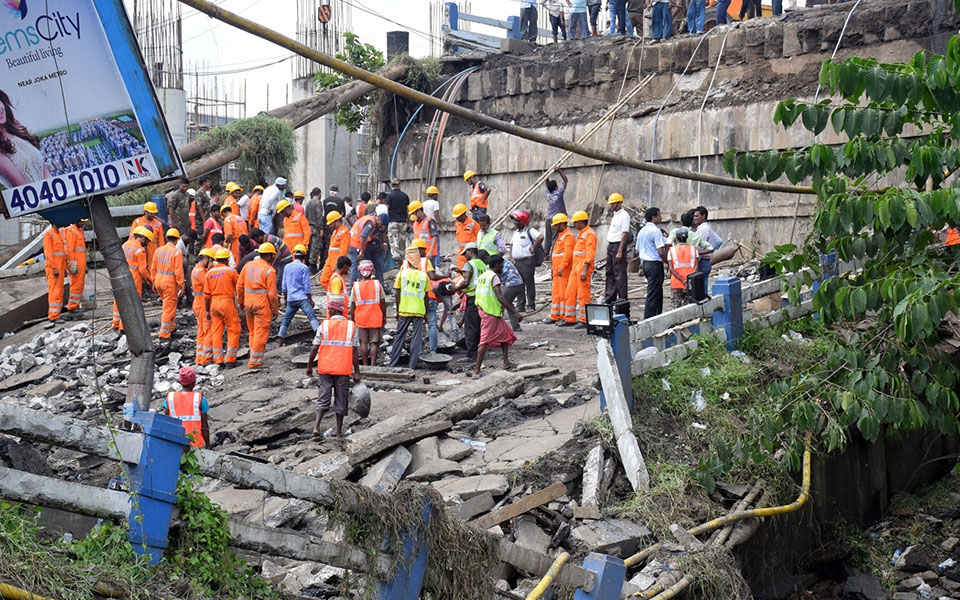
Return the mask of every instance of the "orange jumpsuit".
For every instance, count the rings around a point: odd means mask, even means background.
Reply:
[[[573,323],[577,320],[586,324],[586,314],[585,307],[590,301],[591,290],[590,285],[594,270],[597,239],[593,230],[589,226],[580,231],[577,236],[573,252],[573,263],[566,290],[566,299],[567,311],[564,315],[564,319],[569,323]],[[585,265],[587,266],[587,275],[585,281],[581,281],[580,277],[582,270]]]
[[[480,228],[478,223],[468,215],[462,223],[458,220],[455,220],[456,234],[458,245],[457,268],[462,269],[467,259],[462,253],[464,245],[471,242],[476,242]]]
[[[76,263],[76,273],[69,273],[70,281],[70,291],[67,310],[73,310],[78,309],[82,300],[87,265],[86,244],[83,230],[75,224],[65,229],[62,229],[65,251],[68,264],[72,261]]]
[[[324,289],[329,290],[329,286],[330,278],[336,270],[336,265],[337,261],[340,256],[347,256],[350,243],[350,230],[344,225],[342,225],[331,234],[328,255],[321,276],[321,285]]]
[[[236,363],[241,331],[241,327],[235,299],[237,283],[239,276],[236,270],[226,265],[218,264],[206,272],[206,290],[211,296],[211,332],[213,361],[221,366],[225,362],[229,364]],[[227,348],[225,358],[223,348],[223,337],[225,328],[227,333]]]
[[[257,192],[250,196],[250,201],[248,205],[248,212],[247,223],[250,230],[258,226],[258,215],[262,194]]]
[[[184,290],[183,256],[173,243],[168,243],[156,250],[151,268],[151,276],[154,282],[155,289],[162,301],[162,309],[161,324],[158,336],[159,339],[169,339],[176,328],[176,311],[179,294]]]
[[[279,305],[276,282],[276,271],[271,265],[258,256],[246,264],[243,268],[237,281],[236,289],[238,302],[245,312],[249,334],[250,352],[248,368],[254,368],[262,365],[264,355],[272,321],[278,313]]]
[[[552,276],[553,280],[552,289],[551,319],[555,322],[566,319],[569,314],[571,318],[575,317],[576,306],[567,304],[566,299],[568,284],[573,263],[574,246],[576,242],[575,237],[568,227],[556,237],[552,253]]]
[[[223,233],[225,238],[225,245],[230,251],[235,260],[238,264],[242,258],[239,239],[241,235],[248,235],[247,226],[245,222],[236,214],[231,214],[223,220]],[[226,241],[233,236],[229,244]]]
[[[48,319],[53,322],[59,318],[63,303],[64,281],[66,266],[66,253],[63,239],[59,229],[54,229],[51,225],[45,232],[43,238],[43,251],[45,262],[45,271],[48,288]]]
[[[152,266],[153,256],[159,245],[164,238],[162,224],[158,218],[154,218],[152,221],[148,222],[145,216],[140,216],[133,221],[128,239],[133,239],[133,232],[137,227],[142,226],[152,231],[154,237],[154,241],[148,241],[146,248],[146,264]]]
[[[131,239],[126,242],[122,246],[128,266],[132,275],[139,295],[142,295],[143,282],[151,283],[150,273],[147,268],[146,251],[137,239]],[[114,301],[113,310],[113,329],[123,330],[121,319],[116,301]]]
[[[212,360],[212,352],[211,325],[208,319],[207,302],[209,298],[207,290],[207,269],[200,264],[196,264],[191,274],[192,288],[194,297],[193,304],[193,309],[196,317],[197,325],[196,352],[195,363],[200,366],[209,364]]]
[[[283,239],[284,243],[288,248],[293,249],[297,245],[302,244],[309,248],[311,233],[309,224],[304,214],[294,210],[289,217],[285,217],[283,223],[284,234]]]

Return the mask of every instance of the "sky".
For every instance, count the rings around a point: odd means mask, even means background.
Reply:
[[[247,116],[268,108],[267,86],[269,82],[269,108],[286,104],[286,86],[291,82],[292,60],[282,60],[289,56],[289,52],[257,37],[210,18],[184,5],[183,10],[183,35],[184,69],[190,73],[196,63],[204,62],[206,70],[219,72],[246,69],[280,61],[276,64],[243,73],[225,74],[218,82],[228,90],[233,82],[237,100],[245,78],[247,82]],[[387,31],[410,30],[410,52],[415,58],[429,55],[429,0],[346,0],[353,6],[352,29],[364,42],[372,44],[385,53]],[[296,33],[296,0],[214,0],[219,6],[294,38]],[[472,13],[505,20],[511,14],[519,15],[519,0],[472,0]],[[185,83],[189,96],[192,92],[193,77],[188,76]],[[474,30],[490,33],[501,31],[475,25]],[[129,10],[132,0],[126,0]]]

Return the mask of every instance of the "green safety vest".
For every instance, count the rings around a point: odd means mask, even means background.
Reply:
[[[492,281],[497,274],[491,270],[486,270],[480,277],[477,285],[476,294],[476,305],[484,311],[488,315],[496,317],[501,317],[503,313],[503,307],[494,292]]]
[[[467,296],[474,296],[476,292],[477,284],[479,278],[487,269],[485,263],[478,258],[474,258],[467,262],[471,265],[472,271],[471,278],[468,285],[464,291]]]
[[[426,312],[425,301],[425,297],[428,278],[425,272],[405,266],[404,266],[401,272],[400,300],[398,309],[400,313],[424,316]]]
[[[484,250],[491,256],[497,255],[500,253],[496,242],[496,238],[498,234],[497,230],[491,227],[488,231],[481,236],[478,245],[478,250]]]

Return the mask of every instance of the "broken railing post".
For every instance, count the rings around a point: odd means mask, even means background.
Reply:
[[[94,196],[87,201],[99,248],[109,273],[113,293],[127,338],[128,347],[132,357],[128,378],[126,404],[124,408],[125,420],[130,421],[129,416],[139,411],[149,411],[153,388],[154,370],[154,347],[147,323],[142,302],[126,260],[122,245],[104,196]]]
[[[741,279],[734,277],[721,277],[714,282],[712,290],[714,296],[720,295],[724,296],[724,310],[714,312],[712,318],[712,325],[714,329],[723,329],[726,334],[726,347],[729,352],[736,349],[743,334],[743,309],[741,285]]]
[[[593,589],[589,590],[577,589],[573,600],[618,600],[626,574],[627,568],[622,559],[591,552],[583,562],[583,568],[595,573],[596,577]]]
[[[396,571],[386,583],[381,585],[378,594],[379,600],[416,600],[420,597],[428,562],[428,548],[425,534],[433,507],[432,502],[427,501],[424,505],[422,515],[425,524],[423,528],[408,532],[402,542],[401,555]]]
[[[150,564],[157,564],[162,558],[164,550],[168,544],[168,534],[174,506],[177,502],[176,492],[183,450],[189,443],[179,419],[156,413],[141,411],[132,417],[132,422],[139,424],[144,432],[144,440],[139,464],[129,469],[129,484],[131,495],[128,538],[135,552],[148,555]]]
[[[611,345],[627,404],[628,408],[631,412],[633,408],[632,383],[632,358],[630,340],[630,326],[629,319],[624,314],[614,314],[615,323],[613,333],[611,337]],[[601,411],[606,411],[606,397],[601,389],[600,400]]]

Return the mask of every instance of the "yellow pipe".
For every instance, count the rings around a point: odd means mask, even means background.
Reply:
[[[661,175],[725,186],[773,192],[815,194],[813,187],[757,182],[724,177],[669,167],[619,155],[553,136],[540,133],[494,118],[423,93],[310,48],[257,23],[225,10],[207,0],[180,0],[180,2],[225,23],[252,34],[353,78],[361,80],[396,94],[478,124],[541,144],[555,147],[603,162],[616,164],[639,170]]]
[[[805,445],[802,463],[802,481],[800,494],[794,502],[782,506],[753,509],[724,516],[702,524],[688,530],[691,535],[698,535],[741,520],[786,514],[800,509],[809,499],[809,493],[811,484],[812,434],[808,432],[805,439]],[[655,544],[626,559],[625,564],[629,567],[635,566],[656,551],[661,545]]]
[[[657,583],[644,591],[635,593],[631,596],[640,598],[643,600],[649,600],[653,597],[660,593],[663,589],[662,584]]]
[[[555,560],[546,574],[536,587],[526,596],[526,600],[539,600],[549,588],[553,581],[557,576],[563,566],[571,556],[566,552],[562,552]]]
[[[662,593],[655,596],[649,600],[668,600],[676,596],[689,586],[689,584],[693,581],[693,577],[689,575],[685,575],[682,579]]]
[[[1,597],[7,600],[53,600],[49,598],[33,594],[27,591],[4,583],[0,583],[0,597]]]

